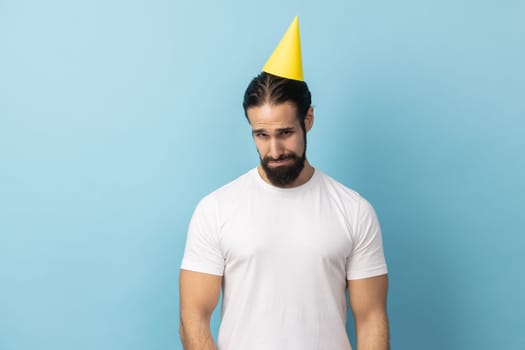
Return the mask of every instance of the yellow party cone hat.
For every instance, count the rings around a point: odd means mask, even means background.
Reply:
[[[263,71],[280,77],[302,81],[304,80],[303,76],[301,52],[299,28],[298,17],[296,16],[292,22],[276,48],[262,69]]]

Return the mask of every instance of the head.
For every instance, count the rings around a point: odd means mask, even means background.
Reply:
[[[245,92],[243,104],[245,115],[251,126],[254,139],[261,161],[261,166],[270,182],[276,186],[285,187],[292,185],[299,176],[305,165],[306,157],[306,134],[310,129],[313,123],[313,111],[311,105],[311,95],[306,82],[282,78],[263,72],[253,79]]]

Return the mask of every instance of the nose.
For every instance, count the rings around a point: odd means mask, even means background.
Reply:
[[[272,138],[270,142],[270,146],[269,155],[274,159],[278,159],[283,153],[284,149],[282,144],[279,139],[273,138]]]

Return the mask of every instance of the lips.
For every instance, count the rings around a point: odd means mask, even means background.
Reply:
[[[275,167],[289,165],[294,162],[290,159],[285,159],[281,160],[276,160],[270,161],[268,162],[268,166],[273,167]]]

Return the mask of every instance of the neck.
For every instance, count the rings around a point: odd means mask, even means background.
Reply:
[[[287,185],[283,186],[277,186],[283,188],[291,188],[300,186],[304,184],[310,180],[314,173],[315,170],[309,163],[307,159],[304,164],[304,167],[298,177],[291,183]],[[264,181],[273,186],[276,186],[270,182],[264,170],[260,164],[257,168],[259,174]]]

